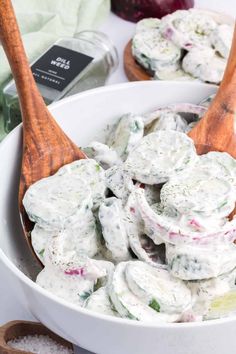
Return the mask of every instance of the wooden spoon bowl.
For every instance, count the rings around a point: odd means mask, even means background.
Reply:
[[[38,335],[42,335],[47,336],[59,344],[73,351],[73,345],[69,342],[60,337],[41,324],[41,323],[25,321],[11,321],[6,324],[0,328],[0,354],[31,354],[31,352],[19,350],[20,349],[15,349],[11,347],[7,344],[9,341],[20,337]],[[45,353],[46,354],[46,350]]]
[[[0,39],[9,62],[18,92],[21,109],[23,125],[23,150],[22,165],[19,192],[19,209],[26,239],[33,252],[29,233],[32,229],[32,223],[30,222],[22,204],[22,200],[26,190],[35,182],[45,177],[52,175],[62,166],[73,161],[86,157],[82,151],[69,139],[56,122],[48,110],[41,95],[38,90],[28,62],[21,38],[13,8],[10,0],[0,0]],[[35,257],[38,258],[34,252]]]

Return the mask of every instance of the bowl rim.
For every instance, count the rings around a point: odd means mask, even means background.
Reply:
[[[64,307],[74,311],[78,314],[82,314],[92,318],[105,321],[119,325],[124,325],[149,329],[168,329],[178,330],[186,329],[222,325],[220,324],[235,322],[236,318],[234,315],[222,318],[196,322],[168,323],[163,323],[161,322],[157,323],[137,321],[131,321],[130,319],[115,317],[95,312],[91,310],[77,306],[55,295],[44,289],[23,273],[7,256],[0,247],[0,259],[10,271],[26,285],[41,296],[55,302]],[[87,96],[93,95],[100,92],[114,91],[121,90],[125,87],[130,86],[159,86],[166,85],[167,81],[160,82],[154,81],[139,81],[135,82],[129,82],[111,85],[92,89],[66,98],[52,104],[49,109],[53,111],[54,107],[59,107]],[[213,89],[218,89],[215,85],[196,82],[174,82],[170,81],[172,85],[177,86],[181,85],[188,86],[207,86]],[[6,136],[0,144],[0,152],[3,145],[8,144],[8,140],[18,131],[22,130],[22,122]]]

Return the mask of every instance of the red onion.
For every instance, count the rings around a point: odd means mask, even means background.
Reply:
[[[179,9],[188,9],[194,6],[194,0],[112,0],[112,11],[122,18],[133,22],[137,22],[143,18],[154,17],[160,18]]]

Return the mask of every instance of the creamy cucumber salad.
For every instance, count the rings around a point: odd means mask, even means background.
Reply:
[[[132,53],[136,61],[156,79],[161,80],[199,80],[212,83],[219,84],[222,79],[230,49],[233,36],[233,25],[218,23],[214,16],[200,10],[194,9],[188,10],[179,10],[162,18],[161,20],[154,18],[143,19],[137,23],[136,32],[132,40]]]
[[[36,182],[26,192],[23,203],[28,216],[36,224],[30,236],[34,250],[44,266],[36,281],[39,285],[55,295],[81,307],[107,315],[152,323],[201,321],[228,316],[236,312],[236,227],[236,219],[230,220],[229,215],[234,209],[236,198],[236,160],[226,153],[211,152],[198,157],[193,141],[186,134],[202,117],[212,97],[197,105],[184,103],[171,104],[141,115],[126,113],[111,127],[105,142],[93,141],[84,150],[88,158],[64,166],[54,175]]]

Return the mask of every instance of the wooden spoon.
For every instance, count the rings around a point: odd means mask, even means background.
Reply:
[[[21,337],[39,335],[47,336],[49,337],[59,344],[73,351],[73,345],[69,342],[60,337],[51,331],[40,323],[27,321],[11,321],[6,324],[0,328],[0,354],[32,354],[28,351],[23,351],[10,347],[7,343],[11,340]]]
[[[31,184],[45,177],[52,175],[62,166],[75,160],[85,158],[84,153],[69,139],[56,122],[48,110],[39,92],[32,74],[26,55],[21,38],[13,8],[10,0],[0,0],[0,39],[10,64],[13,76],[15,80],[20,102],[23,124],[23,151],[22,166],[19,190],[19,206],[23,227],[28,244],[32,248],[28,232],[32,230],[32,226],[23,208],[22,201],[25,192]]]
[[[236,24],[230,54],[224,76],[216,95],[209,108],[203,117],[195,127],[188,134],[194,141],[198,154],[202,154],[213,151],[227,152],[236,159]]]

